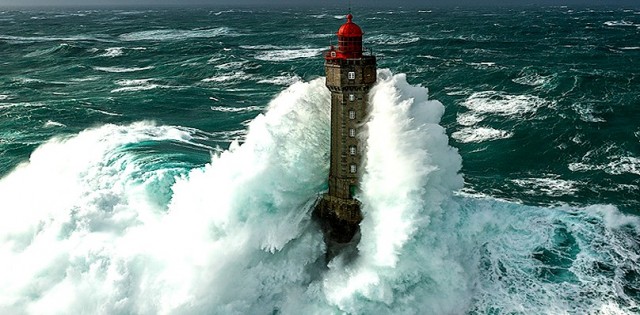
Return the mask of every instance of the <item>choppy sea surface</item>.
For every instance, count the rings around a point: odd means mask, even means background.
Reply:
[[[329,144],[329,93],[324,86],[322,52],[333,42],[346,13],[338,9],[69,9],[0,9],[0,314],[640,314],[640,8],[593,7],[431,8],[417,9],[356,9],[353,20],[365,30],[365,45],[379,57],[379,81],[370,94],[372,112],[362,135],[367,143],[360,196],[365,217],[357,260],[348,261],[339,256],[325,266],[322,233],[309,216],[315,197],[327,188]]]

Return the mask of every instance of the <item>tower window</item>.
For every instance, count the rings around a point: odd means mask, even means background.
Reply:
[[[349,136],[351,137],[355,137],[355,130],[354,128],[350,128],[349,131]]]
[[[355,164],[351,164],[350,167],[350,173],[356,173],[357,169],[357,168]]]
[[[349,99],[350,101],[354,101],[355,99],[355,95],[353,94],[349,94]]]
[[[348,79],[352,80],[355,79],[355,72],[348,72]]]
[[[350,155],[356,155],[356,150],[357,152],[356,146],[350,146],[349,149]]]
[[[349,119],[355,119],[355,112],[354,110],[350,110],[349,113]]]

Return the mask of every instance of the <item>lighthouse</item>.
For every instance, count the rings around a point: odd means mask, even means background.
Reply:
[[[321,197],[315,208],[315,215],[319,218],[329,250],[328,257],[334,256],[330,251],[342,244],[350,244],[359,231],[359,225],[362,219],[361,204],[355,197],[359,190],[364,150],[364,140],[359,136],[369,112],[368,92],[376,81],[376,57],[363,51],[362,37],[363,33],[361,28],[353,22],[353,16],[348,13],[346,22],[337,31],[338,47],[332,45],[324,55],[325,61],[326,85],[331,93],[331,129],[329,187],[328,192]]]

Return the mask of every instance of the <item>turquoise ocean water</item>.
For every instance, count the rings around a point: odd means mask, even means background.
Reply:
[[[353,20],[365,30],[365,44],[379,59],[379,83],[371,93],[372,111],[364,136],[369,136],[360,198],[365,206],[359,259],[348,264],[339,257],[324,267],[324,245],[318,228],[310,219],[310,204],[327,186],[329,132],[328,91],[324,88],[322,51],[335,41],[335,33],[345,18],[340,9],[72,9],[0,10],[0,314],[262,314],[339,313],[436,314],[638,314],[640,304],[640,8],[573,7],[451,8],[416,9],[357,9]]]

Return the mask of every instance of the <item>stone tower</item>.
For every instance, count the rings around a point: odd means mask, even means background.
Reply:
[[[363,33],[360,27],[352,22],[353,15],[348,14],[346,23],[341,26],[338,31],[338,44],[337,48],[333,46],[324,54],[325,60],[326,86],[331,92],[331,130],[329,192],[322,197],[316,207],[316,214],[320,219],[325,235],[325,239],[329,245],[333,243],[349,243],[359,230],[359,224],[362,219],[359,201],[353,198],[358,191],[362,168],[364,141],[358,137],[369,111],[368,96],[369,90],[376,81],[376,56],[363,54],[362,37]]]

